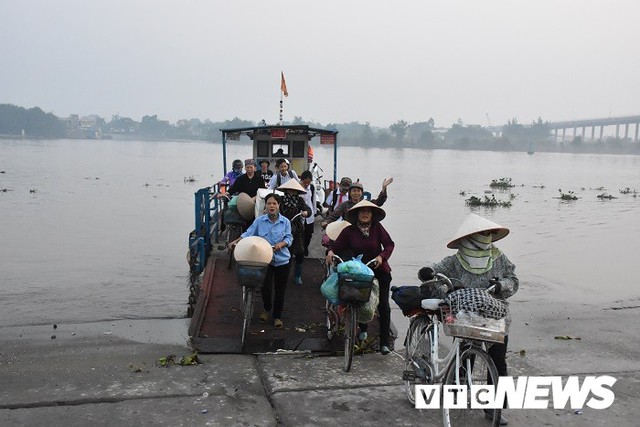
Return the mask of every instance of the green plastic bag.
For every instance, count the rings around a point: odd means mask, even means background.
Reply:
[[[325,280],[322,284],[320,288],[322,294],[330,303],[335,304],[339,304],[338,293],[338,276],[337,272],[332,272]]]

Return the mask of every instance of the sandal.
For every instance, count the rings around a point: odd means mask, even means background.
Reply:
[[[269,313],[265,311],[263,311],[259,316],[259,322],[261,323],[265,323],[267,322]]]
[[[283,321],[280,319],[274,319],[274,327],[277,329],[282,329],[284,325],[283,326]]]

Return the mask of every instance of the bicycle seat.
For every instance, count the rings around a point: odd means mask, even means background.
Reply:
[[[426,310],[435,311],[439,309],[440,305],[443,301],[442,299],[423,299],[421,302],[421,307]]]

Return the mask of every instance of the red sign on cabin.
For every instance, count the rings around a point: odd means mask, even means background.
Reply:
[[[272,139],[285,139],[286,137],[286,130],[284,129],[272,129],[271,128],[270,133]]]
[[[331,134],[324,135],[324,133],[321,137],[320,143],[323,144],[327,144],[331,145],[335,144],[335,135]]]

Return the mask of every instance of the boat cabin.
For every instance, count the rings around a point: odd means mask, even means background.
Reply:
[[[276,160],[282,158],[288,160],[291,168],[299,174],[308,169],[313,160],[313,150],[310,144],[311,138],[320,137],[320,144],[330,144],[334,146],[334,160],[333,181],[335,182],[337,174],[337,130],[313,128],[306,125],[265,125],[253,127],[221,129],[222,135],[224,173],[227,174],[227,143],[240,140],[243,135],[247,137],[253,141],[253,157],[258,164],[265,159],[273,166]]]

